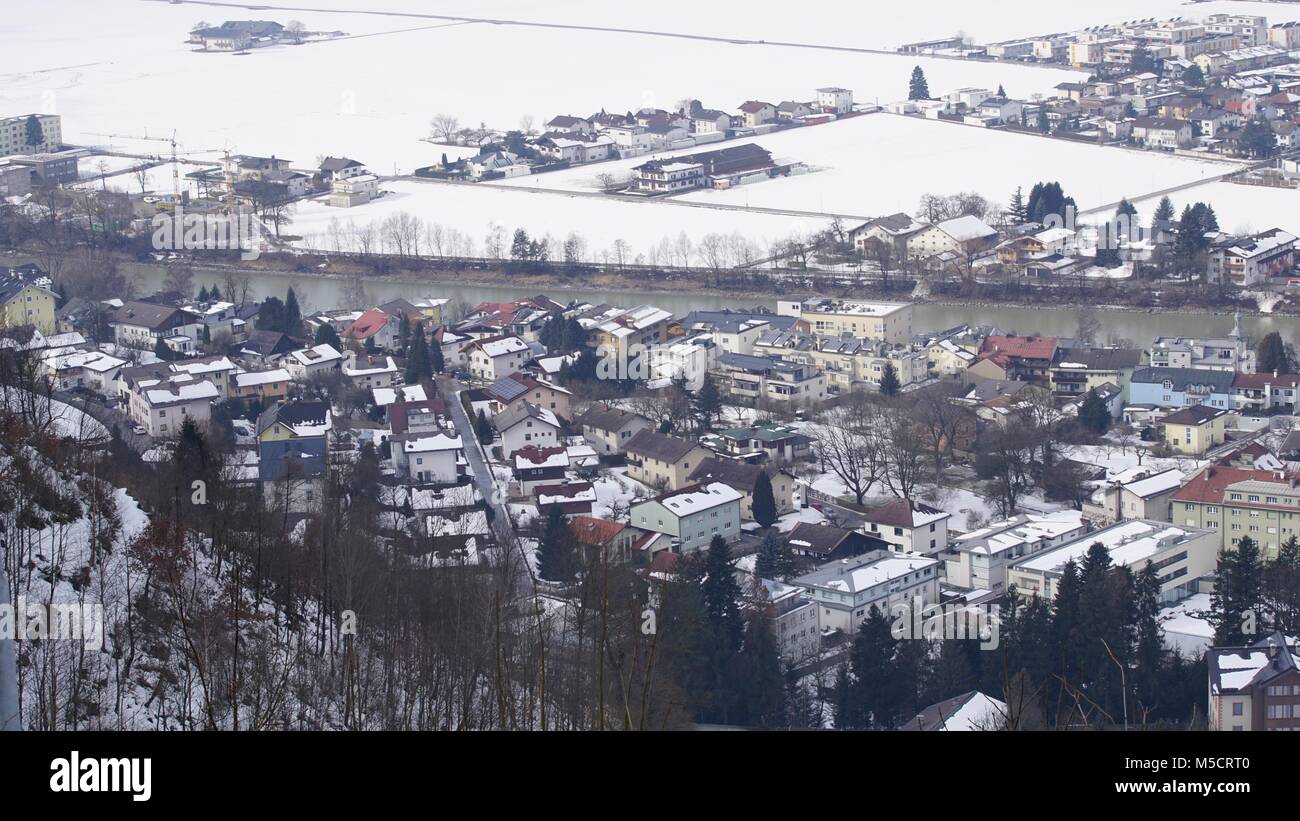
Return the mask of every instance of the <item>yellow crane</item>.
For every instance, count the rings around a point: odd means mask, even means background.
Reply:
[[[185,147],[176,140],[176,129],[172,130],[170,137],[150,136],[147,127],[142,135],[124,134],[115,134],[88,132],[93,136],[104,137],[110,139],[137,140],[144,140],[168,143],[170,145],[173,188],[173,204],[179,204],[181,200],[181,190],[179,180],[179,166],[178,147]],[[229,152],[225,149],[210,149],[200,151],[184,152],[186,156],[225,152],[228,160]]]

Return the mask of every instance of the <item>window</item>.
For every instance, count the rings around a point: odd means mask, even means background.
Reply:
[[[1234,702],[1232,705],[1232,716],[1241,716],[1245,713],[1243,711],[1244,705],[1240,702]]]

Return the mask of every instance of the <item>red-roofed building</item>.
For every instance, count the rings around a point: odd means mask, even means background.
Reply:
[[[563,484],[570,462],[566,448],[562,446],[540,448],[531,446],[517,450],[511,455],[513,476],[519,484],[521,494],[529,495],[537,488],[552,485]]]
[[[343,335],[344,339],[354,340],[363,344],[372,340],[376,348],[386,350],[395,350],[398,346],[398,337],[400,318],[376,309],[370,309],[362,313],[346,330]]]
[[[408,402],[404,401],[391,403],[386,408],[391,430],[395,436],[409,432],[425,432],[440,429],[447,416],[445,404],[441,398],[436,396],[430,399]]]
[[[553,507],[557,507],[567,516],[590,515],[596,498],[593,485],[588,482],[571,482],[536,487],[534,491],[536,497],[539,516],[545,519]]]
[[[1297,392],[1300,388],[1300,374],[1280,374],[1276,371],[1262,373],[1235,373],[1231,389],[1234,406],[1240,410],[1263,412],[1279,407],[1294,410],[1296,402]]]
[[[995,335],[985,338],[980,350],[979,358],[992,360],[1006,372],[1008,379],[1030,382],[1050,387],[1050,373],[1057,349],[1056,338],[1031,336]]]
[[[947,525],[951,514],[906,498],[897,498],[878,507],[864,515],[865,530],[888,543],[890,551],[901,553],[918,553],[924,555],[932,555],[947,549],[948,543]]]
[[[1198,473],[1171,496],[1171,523],[1177,526],[1199,527],[1219,532],[1222,549],[1234,549],[1242,537],[1249,537],[1257,543],[1266,558],[1275,558],[1280,544],[1292,536],[1300,536],[1300,473],[1228,466],[1216,463]]]
[[[609,550],[609,560],[623,560],[636,538],[636,531],[621,523],[588,516],[575,516],[570,519],[570,527],[578,544],[591,551]]]

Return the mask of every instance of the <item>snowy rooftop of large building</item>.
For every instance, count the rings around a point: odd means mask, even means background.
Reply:
[[[831,563],[796,579],[796,583],[806,587],[817,587],[851,593],[858,593],[916,573],[920,579],[929,570],[938,565],[938,560],[917,556],[890,556],[874,560],[865,558],[847,559]]]
[[[1099,543],[1109,552],[1112,562],[1117,566],[1129,566],[1148,560],[1162,551],[1196,538],[1206,532],[1195,528],[1183,528],[1160,522],[1135,519],[1120,522],[1043,552],[1016,564],[1017,569],[1042,573],[1060,573],[1068,562],[1080,563],[1093,545]]]
[[[1020,545],[1035,543],[1040,541],[1057,539],[1084,527],[1081,511],[1066,510],[1047,514],[1028,514],[988,525],[957,537],[953,540],[958,550],[981,554],[995,555]]]

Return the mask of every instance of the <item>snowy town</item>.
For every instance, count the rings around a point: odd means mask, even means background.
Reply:
[[[188,2],[122,4],[151,77],[295,78],[278,100],[103,106],[117,75],[62,45],[39,57],[20,30],[0,34],[18,48],[0,100],[0,608],[96,607],[99,646],[0,633],[0,728],[20,730],[542,730],[1297,731],[1300,717],[1300,4],[1132,0],[1132,11],[1061,9],[1019,22],[1007,11],[894,21],[860,40],[837,42],[822,21],[716,29],[718,10],[703,11],[698,30],[650,31],[626,11],[550,19],[394,10],[378,21],[350,10],[256,8],[257,19],[201,20]],[[384,97],[383,48],[400,67],[419,41],[467,51],[519,47],[526,35],[552,60],[515,64],[521,88],[462,59],[457,87]],[[657,79],[567,60],[574,43],[611,36],[684,50]],[[710,50],[749,57],[719,78],[697,66]],[[630,65],[651,59],[643,44],[620,53]]]

